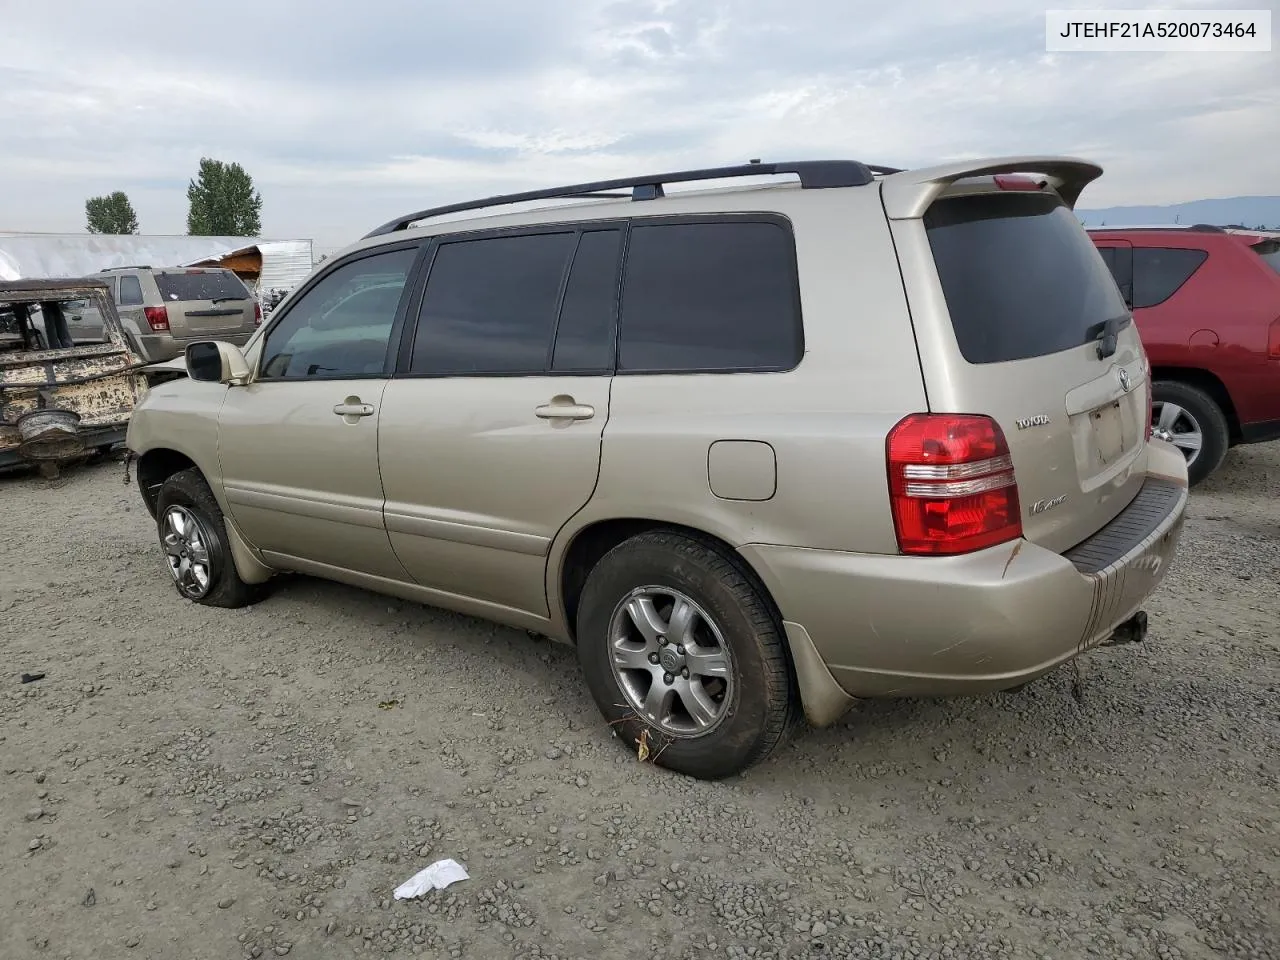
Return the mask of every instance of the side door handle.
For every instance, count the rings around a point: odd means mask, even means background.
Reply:
[[[344,418],[347,423],[355,423],[361,418],[372,416],[375,411],[374,405],[362,402],[358,396],[349,396],[344,402],[337,404],[333,407],[333,413]]]
[[[537,406],[534,412],[536,417],[546,420],[589,420],[595,415],[594,407],[589,405],[576,403],[572,396],[558,395],[548,403]]]

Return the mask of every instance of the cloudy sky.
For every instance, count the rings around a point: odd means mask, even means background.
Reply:
[[[118,189],[129,192],[146,233],[185,233],[186,186],[202,155],[242,163],[264,194],[264,235],[314,238],[322,248],[344,244],[397,213],[439,202],[558,183],[748,160],[842,157],[906,167],[988,154],[1067,152],[1096,159],[1107,171],[1081,200],[1087,208],[1280,192],[1280,54],[1045,54],[1043,7],[1013,0],[925,0],[867,3],[862,0],[336,0],[229,0],[196,6],[148,0],[0,1],[0,230],[82,231],[85,197]],[[1196,9],[1275,6],[1198,0],[1180,6]]]

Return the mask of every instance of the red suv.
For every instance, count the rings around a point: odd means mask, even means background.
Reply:
[[[1280,439],[1280,233],[1200,225],[1189,227],[1092,228],[1089,232],[1132,309],[1153,370],[1152,434],[1178,445],[1187,457],[1190,482],[1195,485],[1218,468],[1231,445]]]

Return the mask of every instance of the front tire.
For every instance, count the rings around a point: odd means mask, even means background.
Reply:
[[[594,566],[584,587],[577,615],[578,654],[587,685],[603,715],[624,742],[661,766],[702,779],[717,779],[737,774],[770,754],[785,738],[797,719],[798,698],[778,617],[764,593],[734,557],[704,541],[674,532],[652,532],[633,537],[613,549]]]
[[[1178,381],[1157,381],[1152,386],[1152,421],[1153,435],[1178,447],[1186,458],[1190,487],[1199,484],[1218,469],[1226,455],[1230,441],[1229,425],[1221,408],[1209,394],[1194,386]]]
[[[263,587],[243,582],[235,568],[223,514],[206,481],[197,469],[189,469],[173,474],[163,483],[157,499],[156,518],[160,544],[169,573],[180,596],[195,603],[222,608],[238,608],[254,603],[264,595]]]

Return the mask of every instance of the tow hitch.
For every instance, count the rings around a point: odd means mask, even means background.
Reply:
[[[1148,617],[1144,611],[1140,611],[1117,626],[1109,638],[1101,646],[1113,646],[1141,642],[1146,639],[1148,630]]]

